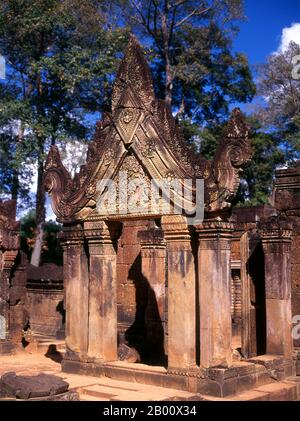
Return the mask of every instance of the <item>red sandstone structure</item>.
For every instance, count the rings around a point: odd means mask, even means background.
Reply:
[[[62,164],[57,147],[52,146],[45,168],[45,187],[51,196],[53,209],[63,228],[61,239],[64,251],[64,278],[66,321],[66,353],[62,365],[65,371],[102,375],[186,390],[206,395],[227,396],[291,375],[295,367],[293,360],[290,266],[291,243],[298,240],[290,220],[267,209],[260,221],[242,221],[232,214],[231,204],[239,184],[239,170],[251,157],[248,128],[239,109],[234,111],[213,160],[207,161],[196,156],[185,144],[181,133],[164,101],[155,100],[150,72],[139,45],[132,39],[119,70],[112,97],[112,113],[105,115],[88,150],[87,162],[73,179]],[[172,196],[173,212],[164,213],[161,206],[146,212],[125,212],[121,200],[117,208],[108,203],[105,179],[115,180],[120,187],[120,174],[125,172],[129,180],[139,178],[148,186],[151,180],[204,180],[204,221],[188,225],[188,215],[175,212],[176,203],[187,200],[175,191]],[[283,177],[278,173],[276,200],[280,197]],[[98,203],[101,199],[108,204],[109,213],[99,211]],[[190,206],[198,200],[193,186],[190,192]],[[285,199],[280,203],[292,203],[293,197],[290,192],[290,202]],[[133,198],[137,190],[131,190],[128,197]],[[119,187],[116,193],[119,198],[123,190]],[[135,361],[148,365],[142,369]],[[299,269],[294,256],[294,271]],[[231,269],[235,277],[234,284],[231,279]]]
[[[23,328],[26,324],[27,319],[27,315],[25,307],[26,297],[26,271],[25,273],[26,260],[24,254],[20,252],[19,233],[19,224],[16,220],[16,200],[8,200],[10,201],[0,202],[0,354],[5,354],[13,352],[16,346],[21,345],[23,334]]]
[[[31,342],[37,343],[39,337],[63,339],[64,335],[63,285],[63,268],[52,264],[36,268],[28,264],[26,256],[20,249],[20,223],[16,221],[16,200],[8,200],[0,203],[0,354],[9,354],[22,349]]]

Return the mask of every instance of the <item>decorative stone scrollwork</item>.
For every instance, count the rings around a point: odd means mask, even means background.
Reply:
[[[93,198],[96,192],[96,189],[97,187],[95,182],[91,182],[87,187],[86,193],[88,198]]]
[[[133,108],[124,108],[119,114],[115,122],[116,127],[122,138],[125,144],[131,143],[141,117],[141,113],[139,109]]]
[[[144,144],[141,145],[141,149],[142,155],[146,158],[153,158],[156,148],[155,142],[154,140],[150,138],[151,139],[147,139]]]
[[[252,155],[252,152],[248,136],[249,134],[249,129],[245,122],[244,116],[239,109],[234,109],[231,118],[224,133],[224,136],[220,142],[213,160],[211,164],[210,174],[207,178],[206,191],[206,208],[207,212],[218,212],[231,206],[231,202],[235,196],[239,186],[240,180],[239,174],[243,165],[249,161]]]
[[[110,148],[106,150],[103,156],[103,161],[105,165],[109,165],[114,161],[115,157],[115,151],[112,149]]]

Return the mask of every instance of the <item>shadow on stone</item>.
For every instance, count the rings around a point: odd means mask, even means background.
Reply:
[[[136,313],[134,322],[127,330],[125,334],[126,341],[128,346],[134,348],[138,353],[140,357],[140,362],[146,364],[162,366],[166,365],[166,357],[164,349],[164,330],[162,321],[160,317],[158,306],[155,293],[148,281],[143,275],[141,269],[141,255],[139,255],[132,265],[129,271],[129,278],[133,280],[135,288]]]
[[[60,363],[61,363],[63,358],[62,354],[58,351],[55,344],[50,344],[52,345],[49,345],[48,349],[45,355],[48,359],[49,358],[55,362]]]

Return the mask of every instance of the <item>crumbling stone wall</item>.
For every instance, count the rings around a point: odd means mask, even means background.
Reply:
[[[63,288],[63,268],[54,264],[46,264],[40,267],[35,267],[28,264],[27,271],[27,309],[29,316],[29,320],[31,332],[38,335],[49,336],[60,338],[64,337],[64,322],[65,316],[63,306],[64,293]]]
[[[300,160],[295,165],[289,168],[276,171],[276,179],[274,193],[274,204],[279,214],[283,217],[287,218],[292,224],[293,228],[292,233],[291,256],[292,308],[292,316],[300,315]],[[300,347],[300,339],[294,338],[294,347]]]
[[[261,246],[261,240],[258,232],[257,225],[259,221],[268,219],[277,213],[273,206],[266,205],[261,206],[234,208],[232,215],[232,219],[234,223],[234,229],[231,254],[232,313],[233,345],[234,350],[240,347],[244,356],[250,357],[265,353],[266,340],[265,323],[265,300],[264,269],[263,252]],[[247,250],[242,251],[245,245]]]
[[[2,322],[0,344],[0,353],[8,353],[13,351],[16,346],[20,345],[23,337],[23,329],[27,323],[28,317],[26,309],[26,274],[25,269],[26,261],[26,257],[20,250],[19,224],[16,220],[16,201],[10,200],[4,202],[0,202],[0,314]]]

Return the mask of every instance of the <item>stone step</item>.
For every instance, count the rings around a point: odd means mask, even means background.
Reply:
[[[297,389],[297,395],[299,400],[300,396],[300,376],[289,376],[291,377],[287,377],[284,381],[284,383],[287,383],[296,385]]]
[[[37,348],[39,349],[37,350],[45,349],[47,350],[51,347],[55,348],[58,352],[65,352],[66,350],[65,344],[59,344],[51,342],[45,342],[43,343],[38,343]]]
[[[80,397],[80,401],[108,401],[108,399],[106,398],[97,397],[90,395],[81,394]]]
[[[169,400],[170,398],[167,393],[163,394],[163,389],[159,392],[155,391],[143,390],[115,389],[105,386],[101,386],[98,385],[89,387],[85,388],[82,388],[80,392],[80,396],[85,397],[85,400],[89,400],[89,397],[93,397],[97,400],[102,399],[110,401],[158,401]],[[174,390],[174,395],[176,392]]]
[[[289,380],[279,382],[271,383],[248,390],[233,397],[221,398],[217,398],[209,396],[202,395],[203,400],[210,401],[293,401],[297,400],[300,396],[299,392],[300,380],[296,382],[292,381],[290,377]]]
[[[244,392],[233,397],[220,398],[202,395],[194,400],[217,401],[295,401],[300,395],[297,393],[300,385],[300,378],[297,385],[290,380],[282,382],[274,383],[258,387],[258,388]],[[83,388],[80,391],[80,400],[89,401],[165,401],[174,400],[171,396],[156,393],[147,392],[142,390],[133,391],[129,390],[116,390],[112,392],[110,387],[100,387],[99,385]],[[174,390],[174,397],[176,393]]]
[[[36,351],[39,352],[43,353],[52,352],[58,352],[62,354],[64,354],[66,350],[66,348],[65,341],[61,340],[57,340],[49,338],[42,339],[38,338],[36,346]]]
[[[92,400],[103,399],[111,401],[132,401],[136,400],[141,401],[161,401],[184,400],[194,400],[190,399],[195,395],[188,392],[181,392],[176,390],[146,385],[139,383],[133,384],[131,383],[119,382],[119,384],[113,380],[109,380],[109,384],[99,384],[81,387],[75,389],[84,400],[89,400],[89,397],[94,397]]]
[[[268,399],[266,400],[273,401],[293,401],[297,399],[297,385],[295,384],[290,383],[286,382],[277,382],[279,383],[274,383],[262,386],[261,386],[255,390],[268,394]]]
[[[117,395],[122,392],[122,389],[116,390],[112,390],[112,388],[106,386],[104,387],[97,385],[93,385],[95,386],[89,386],[77,389],[78,393],[79,392],[80,396],[91,396],[97,398],[103,398],[107,400],[110,400]]]

